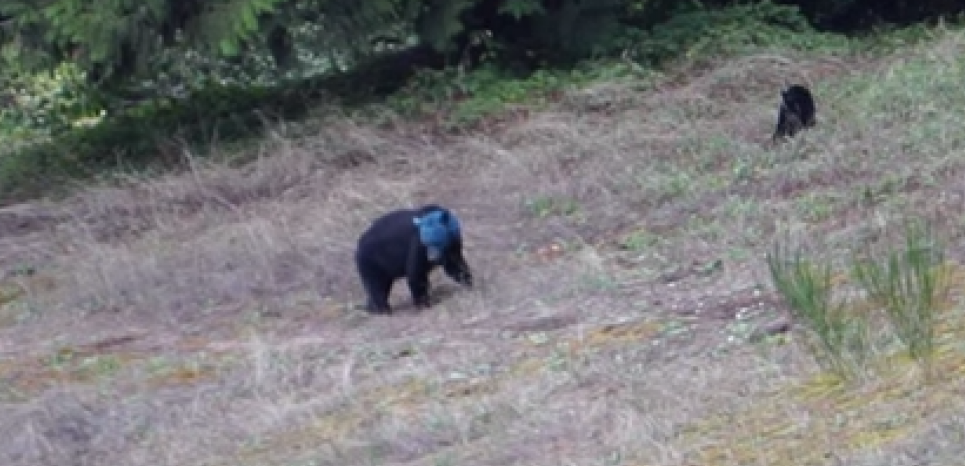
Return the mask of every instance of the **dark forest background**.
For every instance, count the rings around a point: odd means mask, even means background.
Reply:
[[[954,0],[877,1],[871,0],[733,1],[617,0],[102,0],[5,0],[0,6],[0,100],[3,104],[0,116],[0,203],[32,193],[59,177],[95,174],[118,167],[176,167],[184,163],[181,147],[220,141],[242,141],[257,134],[269,122],[304,119],[323,106],[360,111],[371,104],[387,105],[401,113],[433,118],[445,130],[459,130],[499,112],[508,103],[549,96],[562,86],[622,73],[644,76],[675,60],[718,56],[754,46],[806,50],[834,47],[878,47],[889,42],[911,40],[939,20],[954,24],[965,4]]]

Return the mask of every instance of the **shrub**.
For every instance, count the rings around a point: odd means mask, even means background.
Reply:
[[[840,48],[847,43],[847,38],[815,31],[796,6],[780,5],[765,1],[720,8],[706,8],[698,5],[685,7],[665,21],[655,25],[650,29],[649,34],[632,49],[638,60],[654,65],[680,57],[691,59],[723,54],[731,54],[743,51],[749,47],[780,47],[811,50],[826,48]]]

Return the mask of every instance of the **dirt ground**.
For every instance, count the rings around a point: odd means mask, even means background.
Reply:
[[[258,148],[259,161],[239,170],[199,163],[191,172],[114,187],[89,188],[64,201],[23,204],[0,209],[0,463],[7,465],[611,464],[615,465],[834,464],[835,458],[852,458],[858,465],[913,464],[914,433],[945,424],[944,434],[963,427],[953,397],[931,399],[897,429],[881,430],[879,420],[821,424],[839,405],[788,395],[786,387],[807,382],[818,370],[788,332],[793,328],[768,276],[764,255],[780,234],[833,251],[876,232],[888,214],[913,211],[928,217],[953,241],[965,192],[962,158],[904,150],[912,135],[884,142],[873,133],[879,121],[856,119],[845,98],[860,95],[869,75],[889,74],[906,58],[788,57],[760,54],[680,70],[653,84],[632,79],[568,91],[551,109],[508,117],[464,135],[443,134],[426,125],[400,120],[380,128],[342,117],[323,120],[312,137],[289,137],[282,126]],[[350,259],[357,236],[373,217],[389,209],[432,202],[452,208],[465,224],[466,254],[479,282],[471,291],[433,275],[434,308],[416,312],[401,281],[394,287],[394,316],[372,316],[354,308],[364,300]],[[820,125],[787,145],[770,145],[780,86],[788,79],[815,86]],[[951,38],[934,52],[954,55],[963,45]],[[835,429],[871,432],[854,439]],[[769,406],[773,411],[765,418],[753,406]],[[790,441],[779,430],[811,441]],[[736,438],[740,429],[760,437]]]

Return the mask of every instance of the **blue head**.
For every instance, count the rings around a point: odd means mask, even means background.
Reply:
[[[416,217],[412,220],[418,229],[421,242],[427,249],[429,261],[437,261],[442,257],[445,250],[452,242],[459,239],[461,234],[460,228],[460,224],[456,216],[444,209],[439,209],[430,211],[421,217]]]

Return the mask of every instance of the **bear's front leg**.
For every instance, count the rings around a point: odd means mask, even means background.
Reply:
[[[412,242],[410,243],[406,266],[406,276],[413,303],[418,308],[426,308],[430,306],[429,293],[429,276],[432,269],[432,265],[426,255],[425,248],[420,243],[418,238],[413,238]]]
[[[451,254],[447,257],[447,261],[443,265],[443,267],[445,274],[458,283],[468,287],[472,287],[472,275],[471,270],[467,262],[461,254],[457,252]]]

